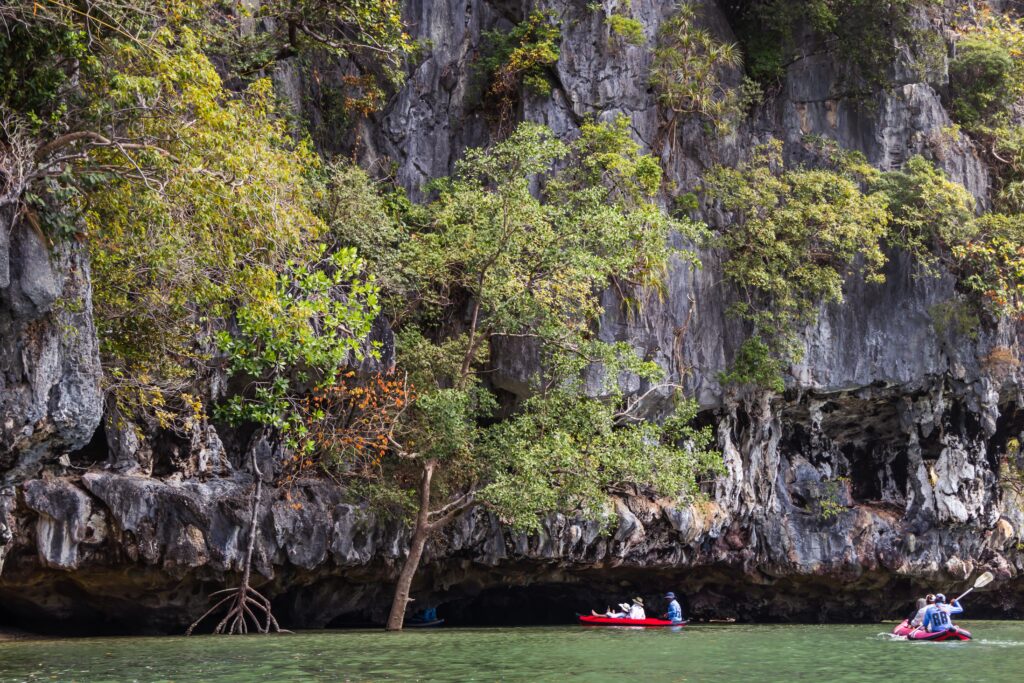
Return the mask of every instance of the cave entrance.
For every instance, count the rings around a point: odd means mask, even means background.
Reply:
[[[526,626],[575,624],[577,620],[577,614],[589,614],[591,609],[604,610],[607,605],[607,594],[589,587],[572,584],[538,584],[540,585],[498,587],[486,589],[477,594],[438,602],[438,616],[445,619],[448,626]]]
[[[105,461],[109,458],[109,449],[104,420],[101,420],[88,443],[78,450],[70,452],[69,456],[71,464],[77,467],[87,468]]]

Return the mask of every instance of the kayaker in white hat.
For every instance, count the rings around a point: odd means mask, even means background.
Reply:
[[[629,618],[641,620],[646,619],[646,615],[644,610],[642,597],[634,597],[629,610]]]
[[[592,615],[594,616],[618,619],[625,618],[630,610],[630,605],[627,603],[620,603],[618,606],[621,611],[613,611],[609,608],[606,607],[606,613],[598,613],[592,610]]]
[[[932,605],[935,601],[935,595],[930,593],[924,598],[919,598],[917,602],[914,614],[908,619],[909,626],[917,628],[921,626],[928,606]]]

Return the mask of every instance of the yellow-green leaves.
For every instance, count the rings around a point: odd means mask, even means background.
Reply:
[[[468,151],[452,177],[432,184],[437,197],[406,226],[409,234],[399,249],[404,297],[391,299],[397,324],[399,367],[407,372],[419,396],[396,430],[403,459],[428,458],[436,464],[435,495],[449,495],[475,486],[482,500],[504,520],[521,528],[532,528],[544,511],[580,509],[596,514],[606,500],[608,486],[625,481],[649,485],[668,496],[694,494],[699,474],[715,467],[718,455],[709,450],[710,432],[690,428],[692,405],[664,427],[623,415],[621,376],[630,372],[654,383],[661,379],[660,367],[641,359],[627,343],[610,343],[597,336],[597,323],[603,312],[599,293],[614,280],[623,293],[642,289],[660,277],[672,251],[667,245],[673,229],[693,238],[696,225],[671,220],[655,204],[661,169],[631,138],[627,119],[607,123],[585,122],[578,139],[562,143],[546,127],[525,123],[492,148]],[[530,358],[517,381],[529,399],[513,403],[500,387],[500,363],[516,359],[514,348]],[[399,460],[384,472],[399,486],[408,485]]]
[[[139,148],[100,147],[90,151],[86,163],[110,175],[108,182],[81,197],[95,279],[94,303],[104,361],[113,389],[121,385],[117,377],[147,378],[154,394],[177,395],[195,380],[208,355],[204,337],[239,307],[246,311],[275,300],[281,274],[289,261],[317,261],[325,225],[310,209],[314,193],[307,174],[319,161],[307,144],[293,141],[277,111],[269,81],[256,81],[239,95],[225,90],[208,59],[198,49],[196,37],[187,31],[172,35],[166,29],[147,49],[130,42],[110,40],[105,58],[111,78],[85,84],[92,104],[89,119],[116,122],[119,137],[143,143]]]
[[[1024,319],[1024,215],[985,214],[976,220],[976,233],[973,237],[953,246],[952,251],[962,287],[977,297],[986,311],[996,317],[1006,315],[1019,320]]]
[[[817,169],[784,169],[781,157],[781,144],[776,141],[759,149],[753,160],[735,168],[717,167],[705,176],[704,188],[708,198],[719,203],[729,217],[718,238],[717,245],[725,251],[724,274],[741,294],[731,311],[752,323],[756,345],[746,345],[740,358],[748,367],[739,379],[778,389],[779,381],[766,381],[779,366],[774,360],[768,372],[758,360],[798,358],[797,331],[801,325],[815,321],[821,304],[841,302],[843,279],[858,269],[867,280],[878,280],[885,260],[882,247],[890,217],[884,196],[864,194],[856,180],[843,172]]]
[[[235,312],[233,330],[219,332],[216,338],[218,347],[229,362],[229,375],[240,375],[250,380],[247,388],[229,399],[220,409],[221,416],[232,422],[251,421],[278,428],[288,439],[297,439],[295,432],[304,428],[296,400],[310,387],[333,385],[343,368],[363,360],[366,353],[376,354],[364,342],[380,309],[376,285],[365,277],[364,266],[353,248],[342,248],[328,255],[321,245],[301,263],[289,262],[270,289],[257,289]]]
[[[486,96],[497,110],[499,118],[503,124],[510,124],[511,111],[520,97],[520,87],[535,95],[546,96],[551,93],[551,83],[546,71],[559,60],[560,30],[554,16],[549,12],[535,11],[507,32],[498,30],[485,33],[483,37],[483,54],[478,63],[481,74],[486,80]]]
[[[872,191],[882,193],[887,199],[892,218],[888,242],[913,254],[926,273],[934,274],[940,258],[943,254],[948,255],[950,247],[971,237],[976,230],[974,222],[975,198],[961,185],[949,180],[942,171],[920,156],[914,156],[899,170],[879,174],[870,185]]]
[[[674,115],[698,115],[722,132],[730,130],[742,113],[739,89],[730,88],[725,82],[729,70],[742,66],[742,55],[738,45],[718,40],[707,30],[697,26],[696,10],[689,4],[680,4],[675,13],[662,24],[650,71],[650,82],[658,94],[659,103]]]

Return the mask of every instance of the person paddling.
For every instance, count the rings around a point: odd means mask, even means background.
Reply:
[[[945,596],[940,593],[935,595],[935,600],[934,604],[926,608],[925,614],[923,619],[922,626],[926,631],[931,632],[947,631],[956,627],[952,623],[950,615],[962,613],[963,609],[960,605],[958,600],[954,599],[952,604],[945,604]]]
[[[680,604],[676,599],[674,592],[668,592],[664,597],[670,601],[668,605],[667,612],[663,615],[665,619],[672,621],[674,623],[681,623],[684,621]]]
[[[632,602],[633,602],[629,610],[629,618],[632,619],[643,620],[647,618],[644,610],[642,597],[634,597]]]

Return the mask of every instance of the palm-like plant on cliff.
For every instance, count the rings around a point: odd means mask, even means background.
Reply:
[[[378,500],[404,503],[411,519],[411,544],[399,576],[387,628],[401,629],[412,585],[429,538],[471,507],[484,506],[516,530],[538,529],[544,512],[562,510],[600,516],[611,485],[630,482],[673,497],[695,494],[700,473],[716,468],[717,456],[708,450],[710,430],[692,428],[693,403],[674,398],[674,385],[661,384],[658,366],[641,360],[627,344],[601,341],[594,330],[603,311],[599,294],[613,279],[625,290],[654,282],[674,252],[667,246],[670,230],[693,234],[697,226],[670,220],[652,201],[661,173],[654,159],[640,154],[624,119],[612,124],[586,123],[578,140],[566,145],[541,126],[523,123],[508,139],[487,150],[470,150],[452,177],[434,183],[436,199],[423,208],[405,205],[397,258],[366,252],[368,261],[400,265],[401,275],[384,303],[397,325],[399,371],[362,384],[354,376],[315,398],[309,432],[320,460],[337,473],[368,479]],[[625,372],[640,376],[653,394],[675,399],[675,409],[663,425],[641,420],[638,401],[627,402],[618,384]],[[497,388],[492,354],[499,347],[527,354],[529,397],[518,400]]]

